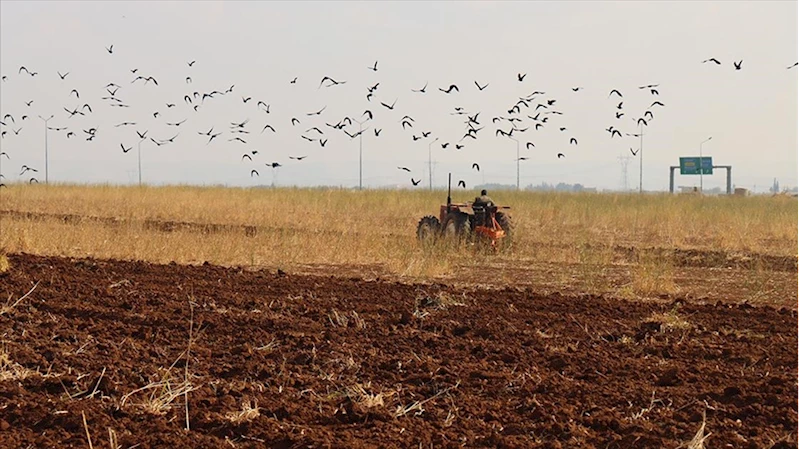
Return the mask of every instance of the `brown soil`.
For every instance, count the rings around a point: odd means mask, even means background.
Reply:
[[[723,303],[633,302],[591,296],[541,295],[526,289],[495,290],[241,270],[211,266],[187,266],[30,256],[10,255],[11,269],[0,275],[0,295],[13,301],[39,283],[31,296],[0,317],[0,447],[88,447],[87,429],[95,448],[109,448],[109,428],[122,448],[190,447],[195,448],[387,447],[626,448],[678,447],[693,439],[705,416],[708,447],[797,447],[797,311]],[[175,399],[160,415],[145,411],[142,403],[180,385],[187,377],[194,390]],[[260,414],[238,422],[231,416],[249,401],[257,402]],[[170,386],[124,396],[161,379]],[[189,344],[190,322],[193,337],[188,358],[183,354]],[[398,417],[397,407],[411,408]],[[186,430],[186,396],[190,430]]]

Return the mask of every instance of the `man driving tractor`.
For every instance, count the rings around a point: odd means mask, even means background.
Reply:
[[[494,204],[493,200],[487,195],[487,190],[483,189],[481,192],[481,196],[475,198],[473,203],[473,207],[484,207],[493,206]]]

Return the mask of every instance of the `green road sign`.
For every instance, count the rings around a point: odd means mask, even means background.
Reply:
[[[700,157],[680,157],[680,175],[697,175],[701,174],[706,175],[711,175],[713,172],[713,165],[711,157],[701,157],[701,172],[700,169]]]

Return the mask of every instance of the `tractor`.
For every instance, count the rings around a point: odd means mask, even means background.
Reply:
[[[429,241],[441,237],[471,242],[488,242],[493,249],[507,247],[510,243],[513,226],[510,217],[506,211],[510,209],[510,206],[482,205],[476,205],[472,202],[460,203],[452,203],[451,196],[451,173],[449,177],[447,203],[440,206],[439,216],[427,215],[420,220],[417,227],[417,238],[421,241]]]

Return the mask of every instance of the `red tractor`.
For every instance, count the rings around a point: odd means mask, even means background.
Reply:
[[[481,204],[477,205],[472,202],[460,203],[451,203],[451,174],[448,189],[447,204],[440,206],[439,216],[427,215],[420,220],[417,227],[417,238],[421,241],[433,240],[439,237],[457,238],[465,241],[488,242],[492,248],[507,247],[510,243],[512,232],[512,226],[511,218],[506,211],[511,208],[507,206],[497,206],[493,204]]]

